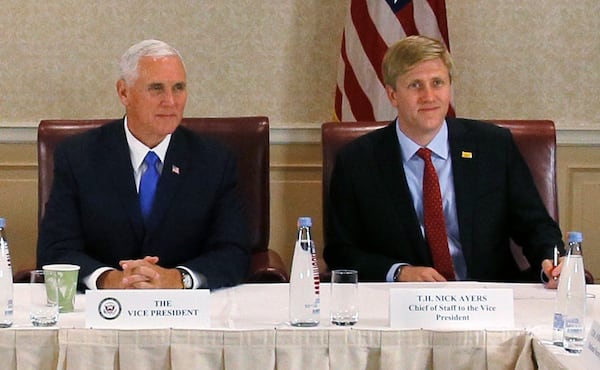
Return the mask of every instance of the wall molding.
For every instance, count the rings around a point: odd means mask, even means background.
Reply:
[[[319,124],[313,124],[275,125],[271,124],[270,131],[270,140],[271,144],[320,144],[321,138],[321,129]],[[557,123],[557,142],[559,145],[592,146],[600,146],[600,121],[599,123],[582,125],[580,124],[573,124],[569,125]],[[37,140],[37,130],[38,122],[0,122],[0,143],[35,143]]]

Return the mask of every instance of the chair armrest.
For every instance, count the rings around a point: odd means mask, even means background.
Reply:
[[[35,269],[23,269],[18,271],[13,274],[13,282],[16,283],[29,283],[30,281],[30,272]]]
[[[589,270],[585,269],[585,278],[586,284],[594,284],[595,282],[594,276],[593,275]]]
[[[265,250],[254,251],[252,254],[249,275],[246,281],[247,283],[268,282],[277,283],[289,281],[288,271],[279,254],[273,250],[269,249]]]
[[[328,266],[326,262],[325,263],[324,258],[322,258],[318,260],[319,273],[320,281],[323,283],[327,283],[331,281],[331,271]]]

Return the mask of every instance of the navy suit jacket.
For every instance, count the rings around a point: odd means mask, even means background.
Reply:
[[[98,268],[106,266],[117,267],[120,260],[141,258],[148,255],[159,256],[159,266],[169,268],[182,265],[206,276],[209,289],[235,285],[246,277],[249,264],[249,251],[245,216],[237,191],[237,170],[233,154],[219,143],[200,136],[183,127],[178,127],[172,135],[157,188],[152,214],[146,226],[142,217],[123,122],[119,120],[65,140],[55,151],[55,165],[53,186],[40,227],[38,243],[38,265],[53,263],[70,263],[80,265],[80,280]]]
[[[447,118],[449,141],[456,198],[460,240],[467,267],[468,279],[483,281],[520,281],[522,277],[510,251],[509,238],[513,238],[521,246],[532,267],[539,273],[541,260],[552,257],[552,247],[556,244],[562,246],[560,229],[548,213],[540,198],[528,168],[516,146],[509,130],[491,124],[471,120]],[[432,258],[420,228],[404,172],[394,121],[390,125],[360,137],[343,148],[337,156],[325,205],[325,242],[324,257],[330,268],[351,268],[359,270],[359,278],[364,281],[385,281],[386,275],[392,265],[399,262],[419,266],[433,266]],[[472,156],[463,156],[462,152],[471,152]]]

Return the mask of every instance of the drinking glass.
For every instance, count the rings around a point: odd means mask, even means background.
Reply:
[[[45,284],[45,272],[42,270],[34,270],[30,272],[30,282],[29,286],[30,294],[30,306],[29,317],[31,322],[34,326],[43,327],[54,326],[58,321],[59,309],[57,301],[56,303],[57,291],[57,286],[54,284]]]
[[[331,288],[330,313],[331,323],[335,325],[344,326],[350,326],[355,324],[358,320],[359,311],[358,308],[358,274],[356,270],[333,270],[331,277]]]

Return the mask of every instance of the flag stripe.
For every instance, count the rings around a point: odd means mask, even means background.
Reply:
[[[368,117],[372,120],[374,117],[372,106],[369,97],[366,96],[365,91],[357,79],[358,76],[363,76],[368,73],[365,70],[369,68],[363,64],[365,63],[360,63],[355,59],[354,63],[350,63],[348,55],[346,52],[346,48],[342,48],[342,58],[344,62],[345,69],[343,82],[344,81],[345,94],[348,100],[354,104],[348,105],[353,116],[361,116]],[[352,66],[358,67],[363,66],[361,73],[354,73]]]
[[[402,27],[407,35],[414,35],[419,34],[414,21],[413,15],[414,11],[412,1],[406,5],[399,11],[396,14],[397,17]]]
[[[370,61],[380,81],[383,82],[380,66],[387,46],[385,42],[380,35],[375,26],[372,19],[369,15],[369,13],[366,2],[359,1],[361,2],[352,2],[351,5],[352,27],[356,32],[356,37],[360,40],[360,44],[366,56]]]
[[[383,1],[368,1],[367,4],[370,15],[378,32],[385,41],[386,47],[407,36],[402,27],[398,27],[398,19],[388,4]]]
[[[426,0],[413,0],[414,10],[414,16],[415,24],[418,30],[418,34],[427,35],[437,39],[442,39],[442,36],[438,27],[437,19],[428,1]]]
[[[393,119],[397,113],[389,102],[385,90],[381,68],[382,59],[389,46],[407,35],[424,34],[438,39],[442,38],[449,48],[445,4],[445,0],[351,0],[350,7],[342,39],[334,106],[337,119],[347,121],[363,120],[368,121]]]
[[[346,76],[345,81],[351,80],[356,82],[359,86],[350,86],[346,85],[346,94],[348,97],[353,111],[360,110],[365,112],[371,112],[367,117],[374,117],[372,111],[371,102],[375,101],[375,97],[368,96],[369,95],[377,94],[380,85],[381,85],[375,69],[361,45],[356,31],[354,27],[348,27],[345,31],[346,41],[345,45],[346,57],[346,71],[352,71],[352,76]],[[367,96],[366,101],[358,100],[353,100],[356,95]],[[352,87],[360,88],[361,92],[353,91]],[[365,103],[369,107],[364,107]]]
[[[445,4],[445,1],[428,0],[429,5],[433,12],[436,17],[436,22],[440,31],[440,32],[448,50],[450,50],[449,35],[448,36],[447,16]]]
[[[386,45],[378,61],[373,62],[369,57],[361,43],[358,33],[352,22],[345,30],[342,51],[342,56],[346,65],[344,81],[346,86],[345,91],[350,109],[353,113],[354,117],[364,117],[363,120],[385,120],[389,116],[394,114],[394,109],[390,106],[381,77],[381,60],[387,47]],[[358,85],[348,85],[349,77],[352,82],[357,81]],[[363,95],[367,97],[367,101],[362,99]],[[359,88],[362,91],[356,91],[355,88]],[[348,76],[349,72],[353,76]]]

